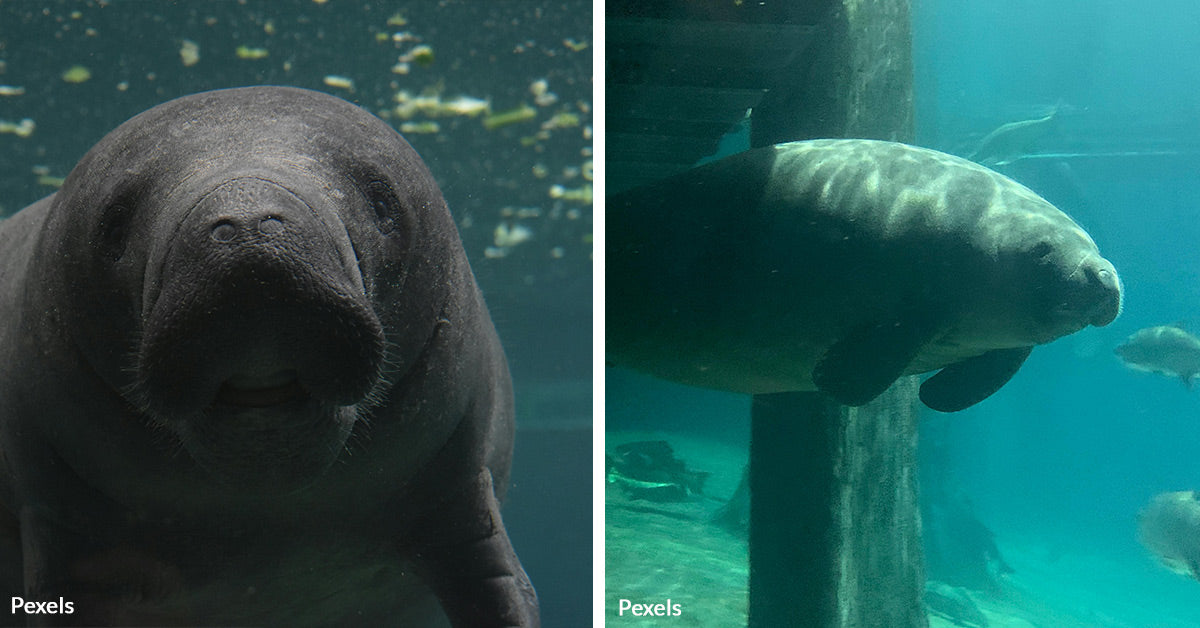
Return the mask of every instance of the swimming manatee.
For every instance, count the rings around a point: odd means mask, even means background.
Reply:
[[[498,509],[508,483],[513,437],[512,389],[506,361],[440,190],[417,153],[385,123],[350,103],[325,94],[285,87],[254,87],[201,93],[168,102],[134,117],[104,137],[74,168],[59,191],[0,223],[0,551],[0,577],[34,609],[30,622],[54,625],[396,625],[468,628],[539,625],[536,596],[508,540]]]
[[[1108,325],[1121,310],[1121,286],[1113,265],[1101,256],[1090,236],[1063,212],[1011,179],[961,158],[904,144],[870,140],[809,140],[754,149],[609,198],[606,210],[606,351],[609,362],[686,384],[751,394],[819,390],[846,405],[861,405],[876,397],[900,376],[943,369],[921,386],[924,404],[941,411],[959,411],[989,396],[1011,378],[1033,347],[1092,325]]]

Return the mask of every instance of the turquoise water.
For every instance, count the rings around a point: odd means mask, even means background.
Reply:
[[[1125,300],[1123,315],[1106,328],[1091,328],[1036,349],[1015,378],[988,400],[953,416],[922,409],[922,477],[967,496],[975,519],[989,529],[1011,573],[994,574],[997,587],[967,591],[992,626],[1167,628],[1200,627],[1200,583],[1163,568],[1137,540],[1137,513],[1156,493],[1200,488],[1200,398],[1176,379],[1127,369],[1112,351],[1137,329],[1181,321],[1194,332],[1200,328],[1200,132],[1196,121],[1200,106],[1200,5],[1181,1],[1156,3],[914,0],[913,23],[917,144],[965,156],[973,153],[987,134],[1005,123],[1054,117],[995,168],[1045,196],[1087,229],[1124,280]],[[709,471],[712,500],[650,506],[611,488],[607,498],[609,520],[606,613],[611,625],[667,625],[613,617],[619,597],[684,599],[702,615],[679,625],[745,625],[746,539],[695,522],[706,518],[732,492],[747,456],[749,397],[675,386],[610,368],[607,389],[609,450],[622,441],[666,439],[689,467]],[[643,577],[655,568],[654,556],[684,555],[680,546],[710,548],[699,555],[686,554],[693,570],[659,559],[660,579]],[[952,625],[941,617],[931,617],[931,627]],[[931,567],[931,580],[953,576]],[[737,146],[743,138],[726,137],[723,146]]]

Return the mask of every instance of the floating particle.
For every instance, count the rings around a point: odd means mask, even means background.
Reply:
[[[392,41],[397,44],[412,41],[416,41],[419,39],[410,31],[394,32],[391,36]]]
[[[593,181],[593,164],[592,160],[588,160],[582,165],[581,172],[584,179],[588,181]]]
[[[417,45],[408,54],[401,57],[399,61],[416,63],[419,67],[430,67],[435,61],[434,53],[431,47],[427,45]]]
[[[573,127],[581,125],[581,120],[578,115],[568,112],[561,112],[553,116],[549,119],[542,123],[541,128],[544,130],[550,130]]]
[[[128,81],[121,81],[116,85],[116,89],[122,92],[127,91],[130,85]]]
[[[541,163],[536,163],[532,168],[532,172],[535,178],[541,179],[546,177],[549,173],[547,166]]]
[[[533,237],[533,232],[529,227],[517,223],[501,222],[495,228],[493,234],[493,240],[496,247],[505,248],[509,248],[525,242],[529,240]]]
[[[265,34],[269,35],[273,35],[276,29],[273,21],[269,20],[264,23],[263,28]]]
[[[24,95],[26,90],[23,86],[0,85],[0,96],[17,96]]]
[[[84,34],[89,37],[94,37],[98,36],[98,31],[94,28],[90,27],[85,29]]]
[[[507,255],[508,249],[499,247],[490,246],[485,248],[484,254],[486,258],[493,259],[503,258]]]
[[[549,91],[547,79],[539,79],[530,84],[529,90],[534,96],[535,103],[539,106],[548,106],[558,102],[558,96],[552,92]]]
[[[550,251],[550,256],[555,259],[560,259],[564,257],[565,253],[564,248],[560,246],[555,246]]]
[[[408,74],[410,71],[410,65],[407,63],[399,62],[391,67],[391,72],[395,74],[404,75]]]
[[[0,133],[11,133],[21,138],[29,137],[34,131],[36,126],[33,120],[29,118],[24,118],[19,122],[15,123],[3,120],[0,120]]]
[[[191,67],[200,61],[200,49],[198,44],[190,40],[184,39],[181,44],[179,52],[183,65]]]
[[[323,78],[323,82],[326,86],[344,89],[353,92],[354,90],[354,81],[349,77],[338,75],[327,75]]]
[[[82,12],[77,10],[70,12],[70,17],[73,19],[77,20],[82,18]]]
[[[39,175],[36,180],[38,184],[51,187],[60,188],[65,181],[64,177],[45,175]]]
[[[571,208],[565,213],[565,217],[569,220],[578,220],[582,216],[582,212],[577,208]]]
[[[574,52],[579,52],[589,48],[589,43],[585,41],[579,42],[571,38],[567,38],[563,40],[563,44],[569,49]]]
[[[4,60],[0,60],[0,74],[2,74],[6,72],[7,68],[7,62]]]
[[[582,131],[582,135],[585,140],[589,141],[593,138],[593,133],[591,125],[586,125]]]
[[[326,3],[328,1],[326,0],[313,0],[314,3],[320,5],[322,5]]]
[[[570,189],[560,185],[552,185],[549,191],[550,198],[579,202],[585,204],[592,204],[592,185],[585,185],[579,188]]]
[[[443,108],[445,112],[457,115],[473,117],[490,112],[490,102],[486,100],[474,98],[466,96],[459,96],[451,100],[443,102]]]
[[[536,116],[536,110],[524,103],[518,107],[486,116],[483,120],[484,128],[490,131],[505,126],[534,119]]]
[[[414,48],[412,52],[412,58],[415,63],[422,67],[428,67],[432,65],[434,61],[434,55],[431,47],[426,45],[422,45]]]
[[[419,122],[405,122],[400,125],[400,129],[402,133],[415,134],[435,134],[440,132],[440,126],[437,122],[431,121],[421,121]]]
[[[43,165],[35,165],[31,167],[31,172],[35,175],[42,176],[50,174],[50,167]]]
[[[392,26],[401,27],[407,25],[408,21],[401,13],[395,13],[387,19],[387,25]]]
[[[262,59],[268,57],[269,53],[267,49],[263,48],[257,48],[241,45],[236,48],[236,56],[242,59]]]
[[[389,35],[384,32],[377,32],[374,37],[377,42],[384,42],[389,39]]]
[[[91,73],[89,69],[81,65],[73,65],[65,71],[61,76],[62,80],[69,83],[81,83],[91,79]]]

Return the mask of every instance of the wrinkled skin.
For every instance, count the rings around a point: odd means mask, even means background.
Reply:
[[[0,550],[5,588],[32,601],[73,601],[73,614],[29,616],[30,623],[51,625],[164,624],[537,626],[537,600],[508,540],[497,507],[508,482],[513,432],[511,385],[503,353],[438,187],[415,151],[394,131],[366,112],[331,96],[292,88],[258,87],[201,93],[150,109],[110,133],[84,157],[58,192],[0,223],[0,430],[4,545]]]

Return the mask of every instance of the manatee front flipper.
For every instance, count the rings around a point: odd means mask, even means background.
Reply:
[[[976,404],[994,393],[1011,379],[1031,352],[1032,347],[1019,347],[1007,349],[997,349],[946,367],[921,385],[919,395],[922,402],[931,409],[943,412],[955,412]]]
[[[536,594],[512,547],[502,522],[490,472],[484,468],[466,490],[466,494],[448,495],[422,524],[419,539],[415,545],[418,567],[434,591],[454,628],[540,628],[540,619]]]
[[[870,325],[850,332],[832,345],[815,365],[812,376],[817,388],[842,405],[859,406],[869,402],[882,393],[901,375],[931,337],[936,326],[926,316],[905,316],[904,320]]]

